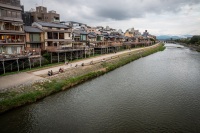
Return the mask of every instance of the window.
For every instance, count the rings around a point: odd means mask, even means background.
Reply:
[[[6,17],[6,10],[1,10],[1,15],[5,17]]]
[[[11,42],[17,43],[16,42],[16,36],[15,35],[11,35]]]
[[[12,17],[16,18],[16,12],[12,12]]]
[[[35,41],[39,42],[40,40],[40,34],[30,34],[30,41],[33,42],[37,42]]]
[[[59,33],[59,39],[64,39],[64,33]]]
[[[48,39],[53,39],[52,34],[52,32],[49,32],[47,33]]]
[[[86,41],[86,35],[81,35],[81,40]]]
[[[58,33],[53,33],[53,39],[58,39]]]
[[[17,35],[16,37],[16,41],[20,43],[24,42],[24,36]]]
[[[10,17],[11,17],[11,11],[7,11],[7,16]]]
[[[41,44],[31,44],[30,47],[33,48],[41,48]]]
[[[17,18],[21,18],[21,13],[19,12],[17,12]]]
[[[49,46],[52,46],[52,42],[47,42],[48,47]]]
[[[5,25],[4,26],[5,30],[10,30],[10,26],[11,24],[7,22],[3,24]]]
[[[1,43],[5,43],[6,42],[5,37],[5,35],[0,35],[0,41]]]

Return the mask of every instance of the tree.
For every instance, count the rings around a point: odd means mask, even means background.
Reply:
[[[192,44],[196,44],[200,42],[200,36],[196,36],[198,35],[194,36],[190,39],[190,43]]]

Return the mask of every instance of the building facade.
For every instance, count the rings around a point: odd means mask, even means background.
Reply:
[[[30,25],[34,22],[49,22],[60,23],[60,15],[55,12],[57,11],[51,10],[52,11],[47,11],[47,8],[42,6],[38,6],[37,8],[36,6],[36,10],[34,9],[29,10],[31,11],[23,11],[22,15],[23,21],[26,27],[27,26],[32,26]]]
[[[72,32],[70,28],[62,24],[56,23],[39,22],[35,22],[31,25],[38,28],[42,30],[43,31],[44,39],[44,49],[47,50],[49,49],[47,48],[54,48],[52,47],[56,48],[67,47],[72,47],[72,37],[71,32]]]
[[[41,53],[42,49],[43,51],[45,47],[44,46],[44,36],[43,31],[39,29],[36,27],[28,26],[24,26],[24,28],[26,35],[26,43],[25,50],[28,52],[34,53],[35,51],[37,54]]]
[[[22,9],[20,5],[20,0],[0,0],[0,40],[0,54],[22,54],[24,50],[25,42],[25,33],[24,33],[22,17],[21,13]]]
[[[31,26],[33,22],[33,15],[32,17],[31,12],[25,11],[24,10],[24,6],[20,6],[22,7],[22,17],[24,25],[25,26]]]

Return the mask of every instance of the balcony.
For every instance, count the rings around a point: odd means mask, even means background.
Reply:
[[[113,46],[122,46],[122,43],[120,42],[112,42],[108,45]]]
[[[52,52],[67,52],[77,50],[83,50],[88,46],[77,45],[79,44],[74,44],[73,47],[69,45],[57,46],[47,46],[46,49],[47,51]]]
[[[26,47],[24,53],[30,55],[35,55],[33,56],[37,55],[41,55],[41,48],[30,48]]]
[[[9,60],[22,59],[27,58],[40,57],[41,55],[41,49],[39,48],[24,48],[26,49],[20,52],[22,53],[13,54],[9,54],[3,53],[5,52],[0,53],[0,60]]]
[[[1,35],[0,33],[0,44],[24,44],[25,42],[25,37],[22,35]]]
[[[12,22],[14,23],[8,22],[0,22],[0,28],[1,32],[14,32],[19,33],[17,32],[22,33],[24,33],[23,28],[23,23],[19,22]]]

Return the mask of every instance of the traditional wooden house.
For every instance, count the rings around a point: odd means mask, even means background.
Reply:
[[[77,29],[73,31],[73,46],[76,47],[84,47],[89,46],[89,42],[88,33],[85,31],[81,29]]]
[[[23,23],[21,15],[21,11],[22,11],[20,4],[20,1],[15,1],[1,0],[0,3],[0,44],[0,58],[4,56],[1,56],[1,54],[4,54],[7,58],[11,58],[9,57],[14,54],[15,55],[23,54],[25,43],[25,35],[23,27]]]
[[[26,35],[26,44],[25,48],[26,52],[30,52],[29,51],[33,53],[40,54],[42,50],[46,49],[45,48],[44,43],[44,36],[43,31],[36,27],[29,26],[25,26],[24,28]]]
[[[44,49],[48,51],[49,50],[57,49],[61,49],[65,48],[72,47],[72,33],[71,29],[67,26],[62,24],[56,23],[40,22],[35,22],[31,25],[38,28],[42,30],[44,35]]]
[[[89,32],[91,33],[88,33],[88,39],[90,43],[98,41],[97,40],[97,34],[93,32]]]

